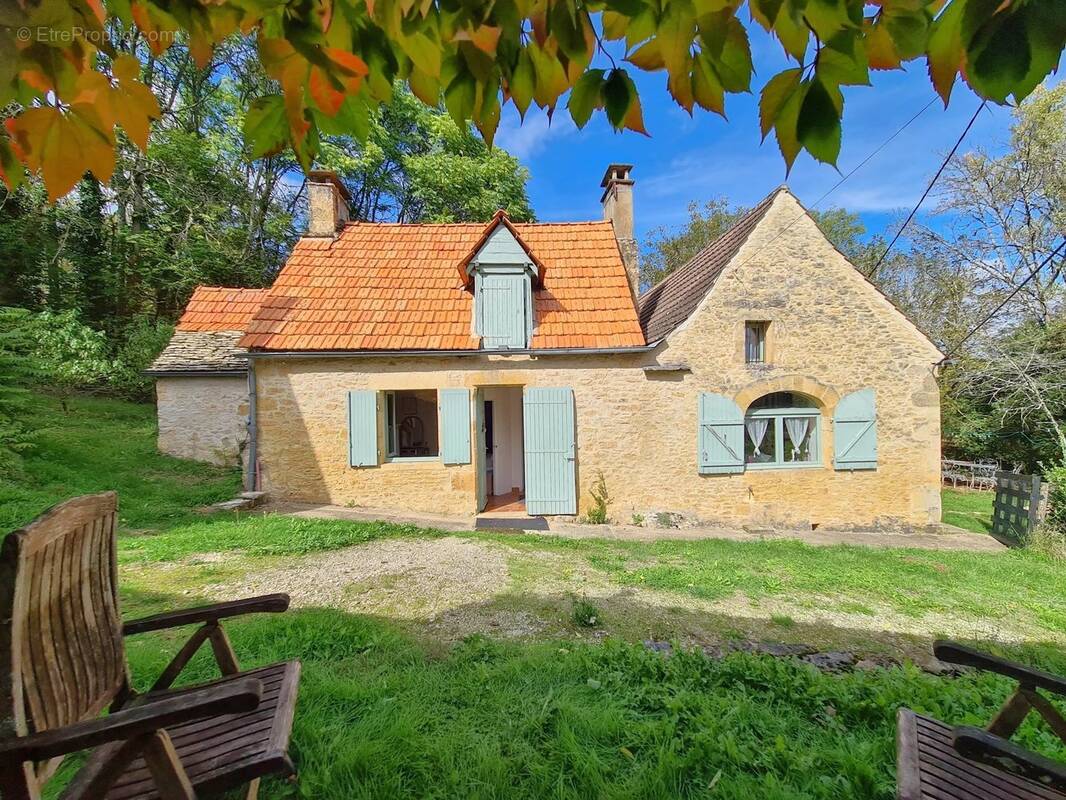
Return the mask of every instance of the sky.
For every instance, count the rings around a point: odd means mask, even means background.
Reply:
[[[662,226],[675,230],[685,223],[688,204],[725,196],[732,204],[753,205],[783,182],[809,207],[920,110],[922,114],[873,158],[817,206],[819,210],[837,206],[859,213],[870,234],[879,233],[910,210],[981,102],[960,80],[946,109],[935,94],[922,61],[913,62],[907,71],[871,72],[873,87],[845,87],[843,142],[837,170],[801,153],[788,177],[773,134],[760,143],[758,96],[765,82],[789,65],[776,42],[752,25],[752,50],[757,72],[749,95],[727,95],[726,119],[697,108],[691,118],[667,93],[665,72],[647,74],[628,68],[638,85],[650,138],[631,132],[615,133],[598,112],[583,130],[576,129],[562,101],[550,126],[544,113],[532,107],[522,124],[512,104],[507,105],[495,143],[517,156],[532,175],[527,187],[537,218],[542,221],[588,220],[602,217],[599,183],[609,162],[633,163],[635,218],[638,240],[644,242],[649,232]],[[989,105],[979,116],[959,152],[981,147],[992,152],[1001,151],[1009,136],[1011,109]]]

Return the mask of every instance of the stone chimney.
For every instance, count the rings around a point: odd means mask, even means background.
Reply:
[[[350,196],[347,190],[334,171],[326,170],[312,170],[307,172],[307,183],[309,206],[309,211],[307,235],[317,237],[334,237],[337,231],[349,218],[349,210]]]
[[[604,219],[612,222],[615,234],[626,270],[632,295],[635,301],[639,294],[639,251],[634,232],[633,191],[634,181],[629,177],[634,165],[613,163],[608,166],[601,183],[604,190],[601,200],[603,208]]]

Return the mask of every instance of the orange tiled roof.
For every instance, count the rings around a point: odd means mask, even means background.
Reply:
[[[176,326],[178,331],[195,331],[199,332],[220,331],[244,331],[249,322],[258,310],[268,291],[267,289],[248,289],[200,286],[196,288]]]
[[[466,350],[479,348],[479,339],[472,334],[473,297],[458,269],[487,230],[485,224],[407,224],[348,223],[336,239],[301,238],[239,343],[243,347],[268,350]],[[514,224],[514,229],[543,266],[543,286],[534,290],[535,320],[532,348],[598,348],[638,346],[645,344],[611,222]]]

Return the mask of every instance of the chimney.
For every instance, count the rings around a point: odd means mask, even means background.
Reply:
[[[626,270],[632,296],[636,300],[639,294],[639,252],[634,232],[633,193],[633,181],[630,176],[633,165],[613,163],[609,165],[601,182],[604,191],[601,200],[603,208],[604,219],[612,222],[615,234]]]
[[[307,235],[317,237],[334,237],[338,229],[349,219],[350,194],[333,170],[312,170],[307,172],[307,182],[309,205],[309,213]]]

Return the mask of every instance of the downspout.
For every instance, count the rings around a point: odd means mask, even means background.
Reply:
[[[248,456],[244,483],[246,491],[255,491],[259,489],[258,472],[257,443],[257,393],[255,371],[255,363],[253,359],[248,359],[247,375],[248,379],[248,411],[247,428]]]

